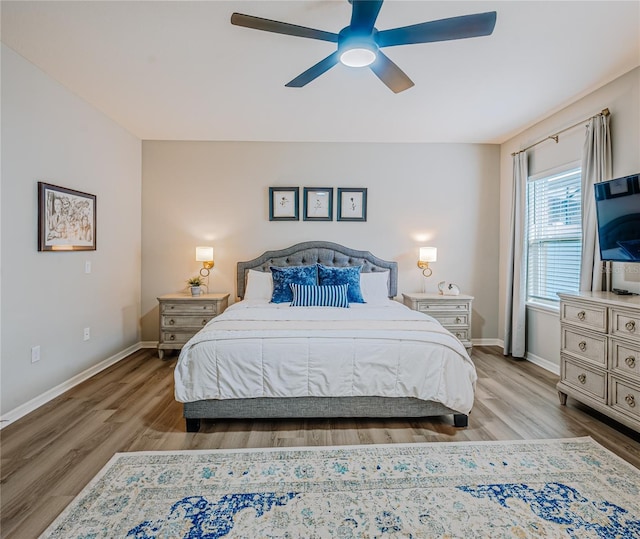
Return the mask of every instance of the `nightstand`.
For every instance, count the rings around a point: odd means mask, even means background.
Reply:
[[[183,294],[169,294],[158,297],[160,314],[159,327],[158,357],[162,359],[164,355],[164,350],[179,350],[192,337],[213,318],[222,313],[228,306],[229,293],[205,294],[198,296],[190,296]]]
[[[461,341],[469,353],[471,353],[472,347],[471,337],[472,323],[472,306],[473,296],[465,295],[450,296],[430,293],[409,293],[403,295],[403,303],[407,306],[414,310],[425,313],[436,319],[448,330]]]

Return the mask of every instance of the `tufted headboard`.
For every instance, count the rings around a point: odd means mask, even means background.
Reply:
[[[363,265],[362,272],[389,271],[389,298],[397,296],[397,281],[398,271],[397,262],[383,260],[366,251],[355,250],[335,243],[323,241],[310,241],[301,243],[279,250],[268,251],[253,260],[237,263],[237,295],[240,299],[244,297],[247,274],[249,269],[268,272],[270,266],[284,267],[288,266],[311,265],[318,263],[328,266],[345,267]]]

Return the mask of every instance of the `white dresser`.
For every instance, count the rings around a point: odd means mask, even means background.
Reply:
[[[447,329],[460,340],[470,354],[472,348],[471,336],[472,322],[472,306],[473,296],[465,295],[450,296],[431,293],[404,293],[403,298],[404,304],[414,310],[428,314],[435,318]]]
[[[561,348],[561,378],[557,386],[561,404],[565,405],[568,395],[635,430],[640,432],[640,296],[622,296],[607,292],[580,292],[569,294],[560,294]]]

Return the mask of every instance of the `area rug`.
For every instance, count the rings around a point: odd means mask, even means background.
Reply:
[[[191,539],[237,538],[257,539],[350,538],[538,538],[542,537],[603,538],[640,538],[640,471],[588,438],[558,440],[375,445],[314,448],[117,453],[41,537],[72,539],[124,538]]]

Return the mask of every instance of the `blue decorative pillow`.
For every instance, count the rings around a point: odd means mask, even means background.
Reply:
[[[348,284],[338,285],[328,285],[324,286],[312,285],[301,285],[293,283],[290,286],[292,291],[293,299],[291,305],[292,307],[307,306],[323,306],[348,308],[349,304],[347,294]]]
[[[344,267],[333,267],[325,266],[321,264],[317,264],[318,268],[318,284],[322,286],[329,285],[333,285],[348,284],[348,300],[352,303],[365,303],[362,294],[360,284],[360,273],[362,269],[362,265],[358,266]]]
[[[293,297],[290,284],[317,285],[317,270],[315,265],[310,266],[270,267],[273,280],[273,289],[271,302],[276,303],[290,303]]]

